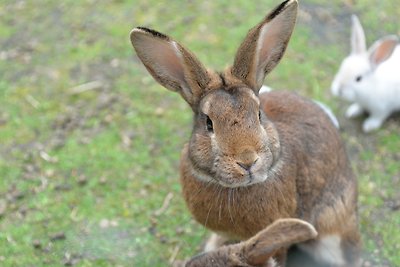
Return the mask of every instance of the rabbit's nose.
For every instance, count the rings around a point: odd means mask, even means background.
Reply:
[[[236,163],[245,170],[247,171],[251,169],[250,168],[255,164],[255,161],[251,163],[247,163],[237,162]]]
[[[240,154],[240,155],[236,162],[239,166],[247,171],[255,164],[258,159],[258,156],[256,152],[247,150],[247,151],[244,152]]]

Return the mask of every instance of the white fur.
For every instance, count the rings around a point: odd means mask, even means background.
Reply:
[[[208,240],[207,241],[204,248],[204,252],[209,252],[217,249],[223,245],[223,244],[229,240],[229,239],[222,235],[223,234],[212,233]]]
[[[370,60],[370,56],[376,46],[383,39],[379,40],[367,52],[364,46],[360,44],[359,49],[354,49],[350,55],[344,59],[337,74],[332,82],[331,89],[332,94],[353,103],[346,111],[346,118],[353,118],[361,115],[364,111],[368,111],[371,115],[363,122],[363,132],[369,132],[381,127],[382,123],[395,111],[400,110],[400,77],[399,73],[400,63],[400,45],[397,45],[391,56],[385,61],[375,67]],[[352,46],[355,39],[361,40],[365,42],[365,37],[361,25],[353,18]],[[357,81],[358,76],[362,77],[361,81]]]
[[[345,263],[342,250],[340,246],[341,240],[339,236],[335,235],[327,235],[314,242],[310,243],[312,244],[305,243],[297,245],[302,249],[314,257],[318,261],[330,264],[334,266],[343,266]]]
[[[328,116],[337,129],[341,128],[340,127],[339,123],[336,117],[331,109],[325,104],[316,100],[313,100]]]
[[[368,71],[370,67],[368,60],[368,56],[366,52],[361,54],[351,54],[342,61],[341,65],[337,74],[336,74],[331,86],[331,91],[334,96],[340,97],[348,101],[353,102],[355,101],[355,95],[353,90],[349,86],[356,78],[357,76],[362,74]]]
[[[271,258],[269,258],[266,266],[269,267],[279,267],[275,259]]]
[[[267,92],[271,92],[273,89],[272,88],[265,85],[262,85],[261,89],[259,90],[259,94],[265,93]]]

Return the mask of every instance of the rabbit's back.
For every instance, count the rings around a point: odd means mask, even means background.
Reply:
[[[298,140],[300,143],[309,142],[309,148],[310,152],[316,150],[322,153],[327,153],[322,146],[321,148],[321,142],[329,141],[331,147],[336,149],[341,147],[341,142],[340,137],[336,128],[327,114],[314,102],[295,93],[286,91],[273,91],[259,95],[262,108],[270,120],[275,124],[280,135],[294,135],[290,140],[293,141]],[[314,155],[308,155],[311,157]]]
[[[312,221],[312,217],[316,215],[316,210],[332,201],[336,201],[337,196],[343,196],[343,200],[351,207],[355,207],[356,203],[356,180],[351,170],[345,149],[339,133],[327,115],[313,102],[294,93],[282,91],[274,91],[260,95],[261,104],[269,119],[275,123],[281,142],[287,150],[282,152],[289,162],[296,164],[296,186],[297,194],[301,200],[298,207],[298,216],[304,219]],[[338,213],[345,212],[338,209]],[[334,221],[340,217],[332,218]],[[316,204],[320,201],[320,205]]]

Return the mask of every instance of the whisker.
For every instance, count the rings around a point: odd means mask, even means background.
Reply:
[[[222,208],[223,197],[222,197],[220,202],[219,209],[219,220],[218,218],[219,222],[221,220],[221,216]],[[218,196],[217,202],[219,202],[222,190],[224,189],[222,188],[224,187],[220,186],[220,190]]]
[[[213,180],[209,180],[209,182],[208,180],[205,186],[200,186],[200,187],[194,195],[193,198],[197,197],[198,195],[199,194],[206,189],[211,185],[215,183],[214,182]]]
[[[206,231],[208,221],[210,213],[214,205],[213,204],[217,202],[214,202],[210,201],[210,207],[207,214],[206,218],[204,231]],[[212,197],[214,197],[215,196],[217,191],[217,187],[213,187],[215,188],[212,188],[213,192]]]
[[[234,188],[232,189],[233,188],[229,188],[228,195],[228,211],[230,218],[231,221],[235,228],[236,228],[236,226],[234,222],[230,208],[230,204],[231,196],[233,193]]]
[[[241,189],[239,188],[234,188],[233,193],[232,201],[234,214],[237,214],[237,210],[238,208],[237,204],[235,200],[235,193],[239,193],[237,192]]]

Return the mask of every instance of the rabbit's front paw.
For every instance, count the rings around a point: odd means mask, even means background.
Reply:
[[[378,129],[380,128],[383,122],[383,120],[379,118],[369,118],[365,120],[362,127],[364,133],[368,133]]]
[[[363,114],[364,110],[359,104],[355,103],[353,103],[347,110],[345,116],[346,114],[346,118],[355,118]]]

